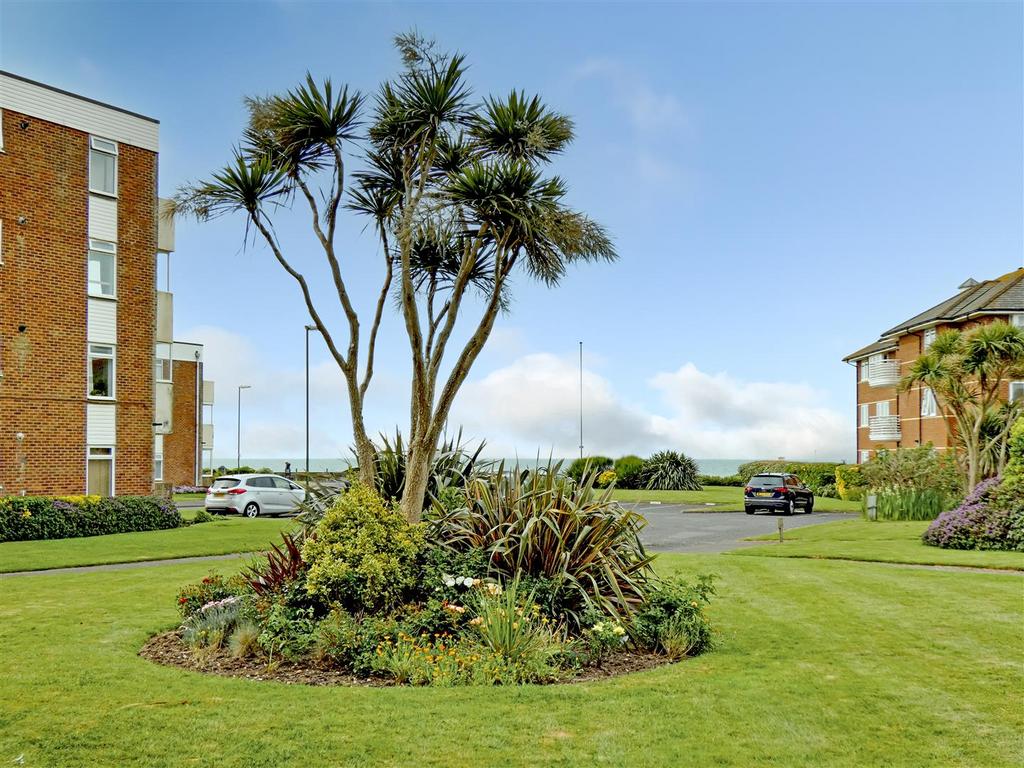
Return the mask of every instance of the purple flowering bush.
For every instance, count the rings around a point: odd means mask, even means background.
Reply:
[[[951,549],[1011,549],[1024,550],[1024,500],[1019,492],[1020,488],[1014,483],[1005,488],[1001,487],[1001,479],[997,477],[988,479],[978,484],[959,507],[940,515],[929,527],[923,535],[923,540],[926,544]]]

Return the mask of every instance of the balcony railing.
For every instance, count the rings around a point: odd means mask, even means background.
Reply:
[[[876,441],[896,441],[901,440],[901,433],[900,416],[896,415],[891,415],[887,416],[873,416],[869,418],[869,439]]]
[[[868,381],[870,386],[891,386],[897,384],[900,379],[900,364],[898,360],[892,359],[870,362],[868,369]]]
[[[212,449],[214,442],[214,426],[211,422],[202,424],[201,437],[202,448],[205,450]]]

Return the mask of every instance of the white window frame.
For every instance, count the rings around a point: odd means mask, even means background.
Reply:
[[[89,192],[92,193],[114,198],[118,197],[119,157],[119,148],[117,143],[112,141],[93,136],[90,139],[89,167],[88,172],[89,173],[88,184]],[[114,168],[113,179],[113,191],[94,189],[91,182],[91,171],[93,152],[98,152],[113,157]]]
[[[922,387],[921,392],[920,415],[922,418],[937,417],[939,414],[938,404],[933,390],[929,387]]]
[[[1024,313],[1012,313],[1009,317],[1010,324],[1014,326],[1019,328],[1024,329]]]
[[[4,110],[0,109],[0,153],[2,153],[4,149],[3,134],[3,111]]]
[[[864,358],[859,361],[859,382],[869,382],[869,364],[870,358]]]
[[[925,351],[927,351],[937,338],[937,327],[932,327],[924,330],[923,335],[923,346]]]
[[[859,451],[859,463],[863,464],[869,462],[871,457],[871,450],[863,449]]]
[[[890,401],[880,401],[875,404],[875,416],[879,416],[879,417],[891,415],[890,410]]]
[[[860,422],[859,427],[864,428],[869,427],[870,409],[870,404],[866,403],[861,404],[859,409],[860,413]]]
[[[87,352],[87,397],[92,400],[112,401],[116,399],[116,367],[117,347],[113,344],[97,343],[89,342]],[[109,395],[92,395],[92,363],[93,359],[105,359],[111,361],[110,370]],[[95,348],[110,349],[109,353],[95,351]]]
[[[86,468],[85,487],[86,495],[89,495],[89,464],[91,460],[109,460],[110,464],[110,497],[116,496],[116,450],[114,445],[88,445],[86,451]],[[108,453],[93,455],[93,451],[105,451]]]
[[[1024,381],[1012,381],[1009,383],[1008,398],[1009,402],[1015,402],[1018,400],[1024,400]],[[1017,393],[1015,397],[1015,389]]]
[[[154,436],[154,454],[153,471],[154,481],[158,482],[163,480],[164,470],[164,465],[163,434],[158,434]]]
[[[91,263],[93,253],[110,256],[113,261],[113,272],[112,289],[111,293],[94,292],[92,288],[92,283],[87,274],[88,292],[88,296],[109,299],[116,299],[117,295],[117,251],[115,243],[99,240],[89,239],[88,259]]]
[[[159,383],[173,383],[173,359],[169,356],[164,358],[158,355],[154,357],[154,380]],[[170,375],[166,378],[161,378],[157,373],[158,368],[162,368],[163,361],[167,363],[167,369]]]

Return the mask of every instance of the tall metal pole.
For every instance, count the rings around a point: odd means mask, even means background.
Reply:
[[[236,470],[241,467],[240,437],[241,427],[241,390],[251,388],[250,385],[238,385],[237,412],[237,417],[236,454]]]
[[[309,370],[309,332],[317,326],[305,325],[305,384],[306,388],[305,397],[305,471],[308,479],[310,470],[309,463],[310,451],[309,447],[310,421]]]
[[[581,460],[583,457],[584,448],[583,431],[583,342],[579,341],[579,400],[580,404],[579,409],[579,417],[580,425],[579,427],[580,441],[579,447]]]

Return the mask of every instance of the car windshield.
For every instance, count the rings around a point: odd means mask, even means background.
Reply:
[[[758,487],[762,488],[771,487],[782,487],[784,483],[784,479],[779,476],[765,475],[753,476],[748,484],[752,487]]]
[[[214,489],[224,489],[233,487],[238,485],[240,481],[236,478],[217,478],[213,483],[211,487]]]

